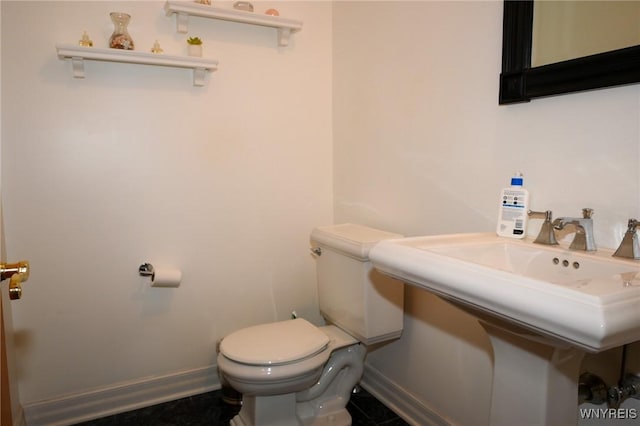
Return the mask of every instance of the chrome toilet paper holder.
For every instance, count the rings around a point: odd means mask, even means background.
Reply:
[[[140,275],[143,276],[152,276],[153,278],[154,273],[155,273],[153,265],[149,263],[145,263],[141,265],[140,265],[138,270]]]
[[[156,287],[175,288],[180,287],[182,277],[182,273],[180,269],[164,267],[155,267],[149,263],[141,264],[138,269],[139,274],[144,277],[149,277],[151,281],[151,287]]]

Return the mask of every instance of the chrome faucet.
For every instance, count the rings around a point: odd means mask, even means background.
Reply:
[[[636,231],[636,229],[640,224],[637,219],[629,219],[628,223],[628,227],[626,232],[620,245],[616,251],[613,255],[615,257],[627,258],[632,259],[640,259],[640,245]]]
[[[552,217],[552,211],[548,210],[544,212],[540,212],[529,210],[527,214],[531,217],[544,217],[544,221],[537,237],[534,241],[534,243],[548,245],[557,245],[558,243],[556,239],[553,225],[551,221]]]
[[[593,209],[589,208],[582,209],[583,214],[583,218],[562,217],[558,218],[553,221],[553,227],[557,230],[561,230],[568,225],[572,225],[576,228],[574,239],[570,245],[569,249],[591,251],[595,251],[596,247],[593,230],[593,221],[591,217],[593,213]]]

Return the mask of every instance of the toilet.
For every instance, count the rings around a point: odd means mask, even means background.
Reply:
[[[368,258],[369,250],[379,241],[403,236],[355,224],[343,224],[315,228],[311,235],[312,250],[316,258],[318,293],[320,310],[328,325],[316,326],[301,318],[251,326],[231,333],[221,341],[217,362],[220,375],[234,389],[243,394],[243,404],[239,413],[231,421],[232,426],[351,425],[351,418],[346,409],[352,390],[362,376],[367,346],[398,338],[402,333],[404,287],[402,283],[381,274],[373,268]]]

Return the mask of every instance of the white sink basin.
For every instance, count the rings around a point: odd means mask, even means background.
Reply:
[[[479,234],[460,234],[407,238],[380,242],[369,252],[373,265],[382,272],[406,282],[426,289],[468,310],[482,319],[491,318],[499,319],[504,323],[522,327],[560,343],[564,342],[591,352],[598,352],[640,339],[640,262],[611,258],[611,252],[603,250],[593,253],[572,251],[556,246],[545,246],[526,241],[508,239],[485,233]]]

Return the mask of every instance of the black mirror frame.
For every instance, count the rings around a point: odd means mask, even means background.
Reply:
[[[526,102],[536,98],[628,84],[640,82],[640,45],[542,66],[531,68],[533,16],[534,0],[504,0],[502,70],[500,77],[499,105]]]

